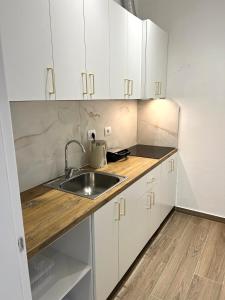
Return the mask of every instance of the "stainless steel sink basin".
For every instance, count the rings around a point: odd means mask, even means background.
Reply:
[[[76,172],[74,176],[69,179],[65,179],[65,177],[61,177],[46,184],[47,186],[63,191],[71,193],[88,198],[93,199],[101,195],[105,192],[119,184],[127,178],[125,177],[113,174],[98,172],[87,170],[82,170],[77,172]]]

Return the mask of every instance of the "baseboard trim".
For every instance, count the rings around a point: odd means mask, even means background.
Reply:
[[[214,221],[218,222],[225,223],[225,218],[209,214],[196,211],[193,210],[180,207],[175,207],[175,211],[176,211],[187,214],[199,217],[208,219]]]

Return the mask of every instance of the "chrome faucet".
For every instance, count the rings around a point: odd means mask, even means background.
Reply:
[[[66,143],[65,148],[65,176],[66,178],[70,178],[72,175],[74,170],[79,170],[79,168],[75,169],[76,168],[69,168],[68,165],[68,157],[67,159],[68,153],[68,148],[70,144],[74,143],[78,144],[81,148],[83,153],[87,152],[86,151],[83,145],[78,141],[74,139],[75,140],[70,140],[70,141]]]

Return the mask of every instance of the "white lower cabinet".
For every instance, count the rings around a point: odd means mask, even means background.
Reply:
[[[138,254],[143,248],[147,242],[150,238],[157,230],[164,219],[163,206],[160,196],[160,181],[161,165],[154,169],[146,175],[141,180],[144,182],[145,186],[144,194],[139,198],[137,202],[138,203],[137,208],[137,218],[138,222],[136,223],[137,231],[136,243],[138,248]]]
[[[145,245],[155,232],[168,214],[175,205],[176,189],[176,153],[133,184],[120,194],[97,211],[93,216],[93,236],[94,272],[95,300],[106,300],[117,284],[127,271]]]
[[[93,295],[92,282],[92,278],[91,273],[88,273],[70,292],[62,299],[65,300],[93,300]]]
[[[145,194],[139,197],[137,203],[137,209],[136,211],[137,219],[142,221],[135,224],[137,232],[136,236],[136,241],[135,241],[138,254],[142,250],[149,238],[151,234],[151,226],[150,222],[151,212],[150,213],[151,207],[151,202],[150,194],[145,193]]]
[[[94,246],[93,248],[95,272],[95,299],[101,300],[105,300],[117,284],[118,280],[119,273],[118,266],[118,229],[120,214],[119,208],[119,204],[116,198],[109,202],[97,211],[93,216],[93,236]]]
[[[160,195],[162,206],[162,213],[163,217],[165,217],[175,205],[176,193],[176,188],[177,168],[176,170],[177,164],[177,154],[172,155],[172,156],[162,163],[161,168],[161,176],[160,183],[161,187],[160,191]]]
[[[170,207],[174,207],[175,206],[176,198],[176,192],[177,174],[177,154],[175,154],[169,159],[170,163],[170,169],[168,183],[169,181],[168,187],[169,185],[169,199]]]
[[[138,230],[137,232],[138,217],[137,212],[138,202],[138,198],[140,197],[142,190],[141,191],[142,182],[139,180],[128,188],[118,196],[118,200],[120,205],[120,210],[119,233],[119,279],[121,279],[137,256],[139,252],[137,245],[137,236]]]
[[[45,249],[40,252],[29,260],[29,269],[32,294],[32,300],[59,300],[63,299],[72,300],[93,300],[92,268],[91,226],[91,218],[89,217],[61,237]]]

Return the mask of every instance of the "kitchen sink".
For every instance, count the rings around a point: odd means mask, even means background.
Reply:
[[[54,180],[47,183],[46,186],[63,191],[74,194],[91,199],[94,199],[101,195],[105,192],[116,186],[126,179],[126,177],[108,173],[94,171],[86,170],[80,170],[75,173],[75,175],[66,180],[64,176]]]

